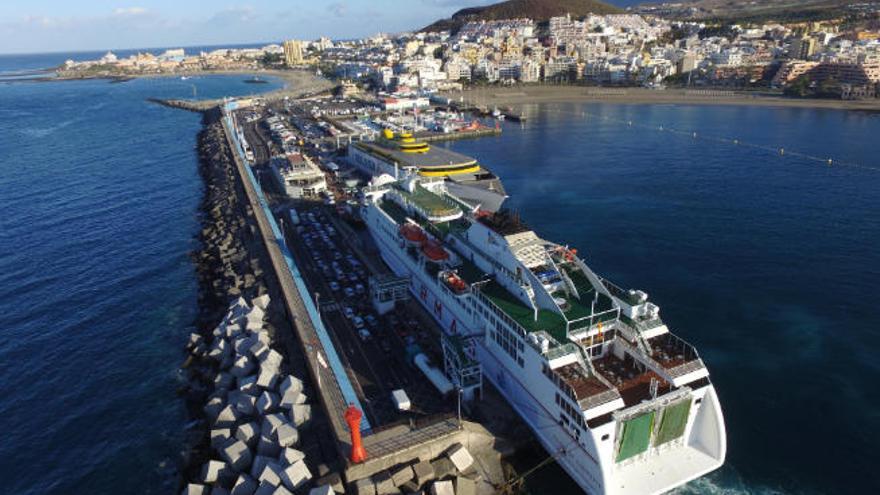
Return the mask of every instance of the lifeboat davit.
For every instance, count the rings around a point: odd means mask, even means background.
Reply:
[[[435,241],[429,241],[422,245],[422,250],[426,257],[430,260],[436,262],[442,261],[448,259],[449,255],[444,248],[440,244]]]
[[[415,243],[419,244],[424,243],[427,239],[427,237],[423,230],[419,226],[409,223],[400,226],[400,231],[406,240]]]

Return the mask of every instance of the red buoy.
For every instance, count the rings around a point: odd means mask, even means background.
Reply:
[[[367,454],[363,446],[361,436],[360,425],[362,413],[351,403],[344,414],[344,418],[348,425],[350,430],[352,448],[350,460],[354,463],[359,463],[364,462],[367,458]]]

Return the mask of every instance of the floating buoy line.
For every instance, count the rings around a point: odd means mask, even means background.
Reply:
[[[636,123],[632,120],[624,120],[602,115],[581,111],[580,116],[585,119],[592,118],[621,125],[626,127],[637,128],[690,137],[693,140],[727,144],[746,147],[764,151],[782,157],[791,157],[823,164],[827,166],[856,168],[880,172],[880,166],[869,165],[837,159],[832,157],[822,157],[790,150],[786,148],[746,142],[738,138],[728,138],[711,136],[691,130],[682,130],[662,124],[655,124],[649,125]],[[545,109],[546,111],[577,116],[579,113],[553,109]]]

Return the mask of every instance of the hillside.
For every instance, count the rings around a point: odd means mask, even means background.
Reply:
[[[652,3],[645,3],[634,8],[635,13],[654,14],[673,19],[707,19],[755,21],[772,20],[790,21],[815,19],[839,16],[848,10],[847,6],[855,2],[851,0],[693,0],[688,2]]]
[[[569,13],[574,17],[583,17],[591,13],[600,15],[605,14],[619,13],[623,10],[597,0],[509,0],[499,3],[481,7],[465,8],[455,13],[451,18],[440,20],[426,27],[421,31],[433,31],[450,30],[455,31],[468,22],[487,20],[493,20],[519,18],[529,18],[539,21],[546,21],[551,17],[563,15]]]

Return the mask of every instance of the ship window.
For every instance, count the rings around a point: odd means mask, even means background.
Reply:
[[[606,433],[607,434],[602,435],[601,440],[603,441],[607,441],[609,439],[610,435]]]
[[[694,401],[695,405],[700,404],[702,400],[702,398],[699,398]]]
[[[519,358],[518,356],[517,361],[520,367],[524,367],[524,361],[520,356]]]

